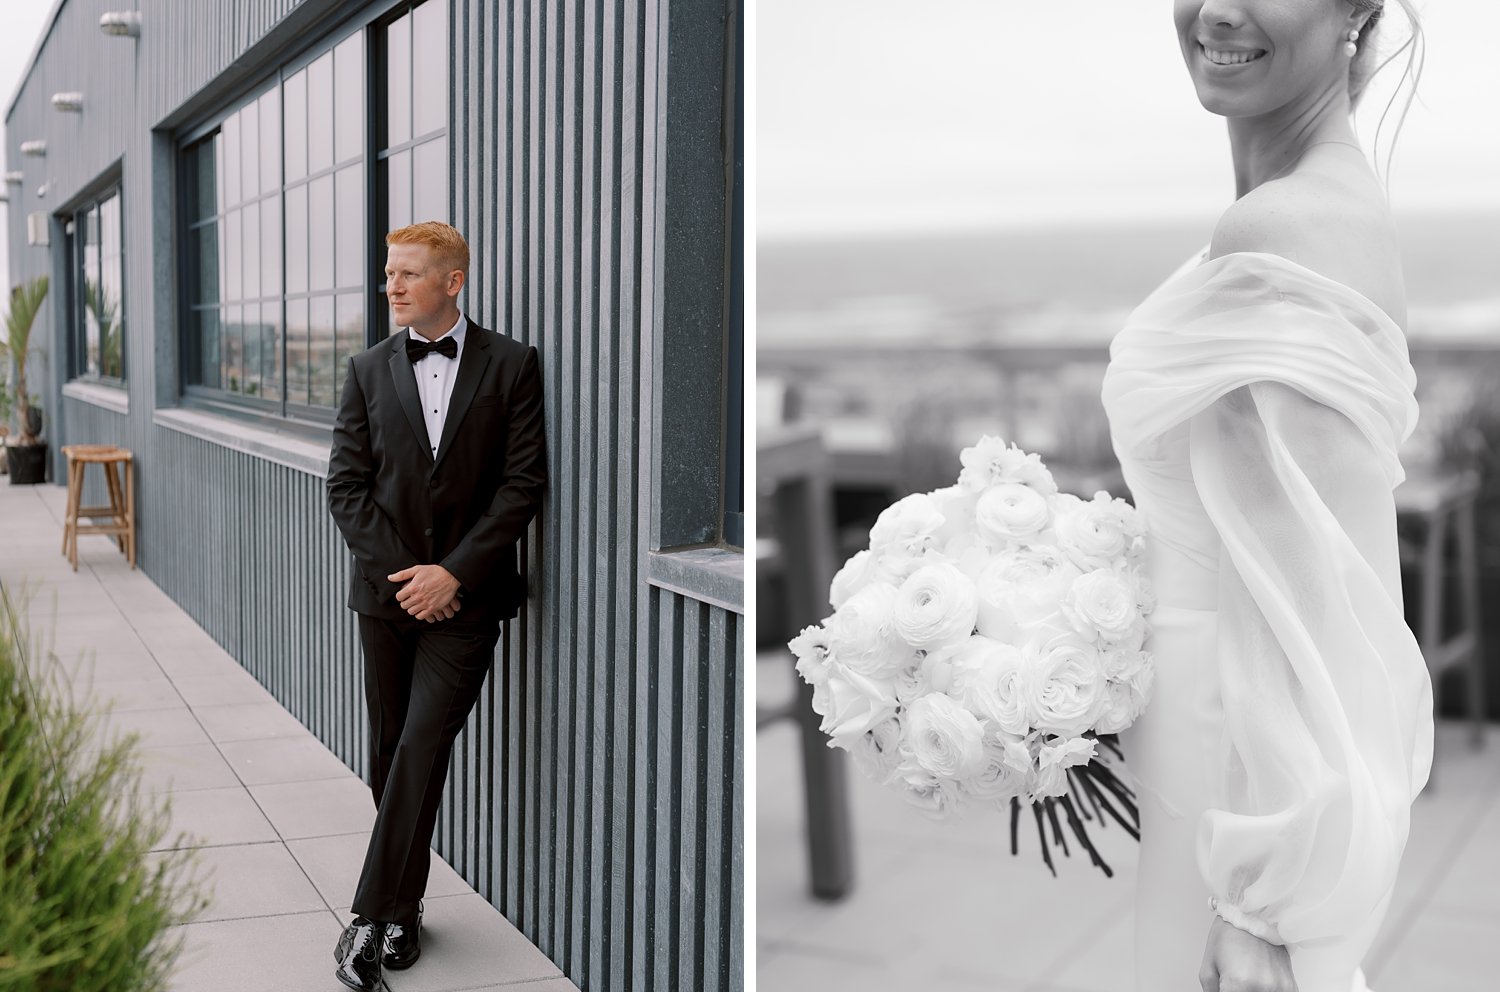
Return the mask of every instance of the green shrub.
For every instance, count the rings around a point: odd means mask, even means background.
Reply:
[[[56,676],[41,676],[26,659],[39,657],[24,628],[22,608],[0,587],[0,992],[143,992],[165,988],[170,968],[180,948],[180,933],[167,928],[190,919],[203,905],[188,850],[149,854],[167,834],[166,797],[141,796],[134,738],[101,742],[94,718],[76,711]]]

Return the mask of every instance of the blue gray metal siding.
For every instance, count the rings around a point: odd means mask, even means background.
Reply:
[[[659,339],[659,160],[673,149],[662,100],[666,1],[572,3],[451,1],[451,186],[456,219],[475,256],[464,308],[482,322],[538,346],[544,367],[551,487],[522,555],[533,595],[522,615],[504,629],[487,689],[457,745],[435,844],[460,872],[585,990],[742,989],[743,950],[743,641],[740,615],[647,584],[643,561],[658,508],[651,481],[661,390],[652,342]],[[321,477],[152,423],[152,409],[176,397],[176,277],[172,134],[265,73],[297,35],[309,38],[367,3],[255,0],[207,4],[144,0],[140,41],[103,37],[98,14],[120,4],[68,0],[8,116],[8,162],[27,173],[24,190],[12,190],[9,229],[13,281],[52,271],[58,252],[26,247],[24,213],[55,212],[115,162],[123,162],[130,415],[59,397],[60,376],[48,369],[52,442],[117,441],[136,450],[141,567],[340,757],[362,773],[367,763],[360,655],[352,616],[344,607],[348,557],[326,511]],[[57,89],[85,92],[83,116],[57,114],[48,102]],[[57,350],[62,316],[60,287],[39,331]],[[50,141],[46,160],[20,158],[18,143],[36,136]]]

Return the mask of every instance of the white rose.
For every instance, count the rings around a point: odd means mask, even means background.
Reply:
[[[941,819],[960,805],[962,796],[956,783],[933,775],[918,768],[904,769],[896,778],[906,787],[901,790],[902,797],[932,819]]]
[[[943,515],[931,497],[926,494],[912,494],[898,501],[880,513],[870,533],[870,550],[878,555],[888,555],[893,558],[920,558],[935,542],[935,535],[944,523]]]
[[[901,638],[891,622],[898,595],[896,588],[885,583],[872,583],[853,595],[825,624],[828,632],[830,649],[835,662],[868,677],[890,679],[901,665],[911,660],[913,651]]]
[[[852,595],[874,582],[883,582],[895,586],[899,581],[895,574],[879,556],[868,550],[861,550],[848,560],[835,575],[830,586],[830,605],[836,610],[842,607]]]
[[[882,784],[888,782],[897,772],[901,763],[900,746],[903,732],[899,717],[892,716],[877,724],[849,744],[849,750],[855,760],[869,777]]]
[[[1154,673],[1149,653],[1136,649],[1115,649],[1103,652],[1101,661],[1105,677],[1111,681],[1128,683],[1138,692],[1143,694],[1148,692]]]
[[[1012,548],[991,558],[975,579],[979,605],[977,628],[985,636],[1007,643],[1018,642],[1025,632],[1044,624],[1055,617],[1064,596],[1081,572],[1054,549],[1041,546]]]
[[[821,689],[825,702],[823,710],[814,705],[814,710],[824,716],[820,729],[832,738],[831,744],[847,749],[855,738],[896,714],[896,700],[888,682],[868,678],[839,666],[831,670]]]
[[[1092,727],[1104,703],[1106,685],[1097,649],[1077,635],[1061,635],[1044,642],[1028,642],[1023,648],[1027,679],[1024,687],[1028,704],[1031,726],[1047,733],[1068,737],[1079,736]]]
[[[1138,606],[1136,588],[1120,572],[1100,568],[1082,575],[1073,582],[1061,606],[1062,611],[1076,631],[1086,638],[1108,645],[1127,645],[1138,648],[1144,636],[1145,623]]]
[[[894,628],[906,642],[916,648],[930,650],[968,637],[973,632],[978,610],[977,597],[973,582],[951,563],[926,565],[915,571],[901,586],[894,607]]]
[[[806,682],[815,687],[821,685],[826,679],[831,651],[829,634],[823,627],[814,625],[805,628],[787,644],[797,660],[795,667],[798,673]]]
[[[1012,765],[1006,747],[1007,739],[987,738],[984,743],[984,767],[967,785],[968,791],[977,799],[1002,805],[1008,804],[1009,800],[1026,793],[1029,769],[1018,771]]]
[[[1008,446],[1001,438],[985,435],[975,446],[963,449],[959,455],[963,466],[958,481],[958,485],[974,493],[981,493],[996,483],[1013,483],[1026,486],[1046,495],[1057,492],[1056,483],[1037,455],[1028,453],[1013,445]]]
[[[1141,712],[1140,701],[1128,683],[1109,681],[1107,685],[1104,706],[1094,728],[1098,734],[1116,734],[1132,725]]]
[[[903,667],[895,674],[893,682],[893,691],[899,704],[907,707],[916,699],[933,691],[928,670],[926,658],[919,658]]]
[[[952,539],[973,533],[977,495],[959,486],[952,486],[934,491],[928,495],[932,504],[942,516],[944,522],[933,535],[939,549]]]
[[[916,700],[904,711],[906,745],[918,767],[936,777],[964,783],[978,775],[984,767],[983,729],[978,719],[958,703],[945,695],[934,693]]]
[[[976,634],[968,643],[963,654],[954,659],[951,695],[958,699],[979,717],[1007,734],[1022,737],[1029,731],[1029,712],[1025,687],[1024,659],[1020,650],[1013,645],[1001,643]]]
[[[991,487],[980,496],[976,505],[975,525],[981,536],[994,547],[1002,548],[1014,542],[1035,536],[1049,525],[1051,513],[1046,498],[1035,490],[1023,485],[1012,483],[1002,483]]]
[[[1143,530],[1135,510],[1123,500],[1110,498],[1108,494],[1101,491],[1089,503],[1081,500],[1063,501],[1054,500],[1053,507],[1057,514],[1054,525],[1060,549],[1084,571],[1110,567],[1118,561],[1124,560]]]

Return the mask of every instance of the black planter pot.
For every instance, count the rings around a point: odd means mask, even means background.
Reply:
[[[46,470],[46,459],[48,446],[45,442],[25,446],[13,445],[6,448],[9,475],[11,484],[39,484],[45,482]]]

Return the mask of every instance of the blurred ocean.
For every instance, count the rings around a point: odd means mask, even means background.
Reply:
[[[1008,328],[1021,335],[1043,313],[1047,327],[1072,326],[1082,338],[1108,333],[1108,319],[1129,310],[1209,239],[1212,217],[1199,222],[1176,221],[1155,226],[1095,227],[1072,226],[899,237],[761,242],[757,247],[757,333],[761,347],[806,342],[810,332],[827,345],[922,327],[929,333],[944,325],[961,334],[983,325],[991,334]],[[1487,337],[1500,347],[1500,212],[1406,216],[1400,224],[1413,338]],[[1057,320],[1067,314],[1094,316],[1074,322]]]

